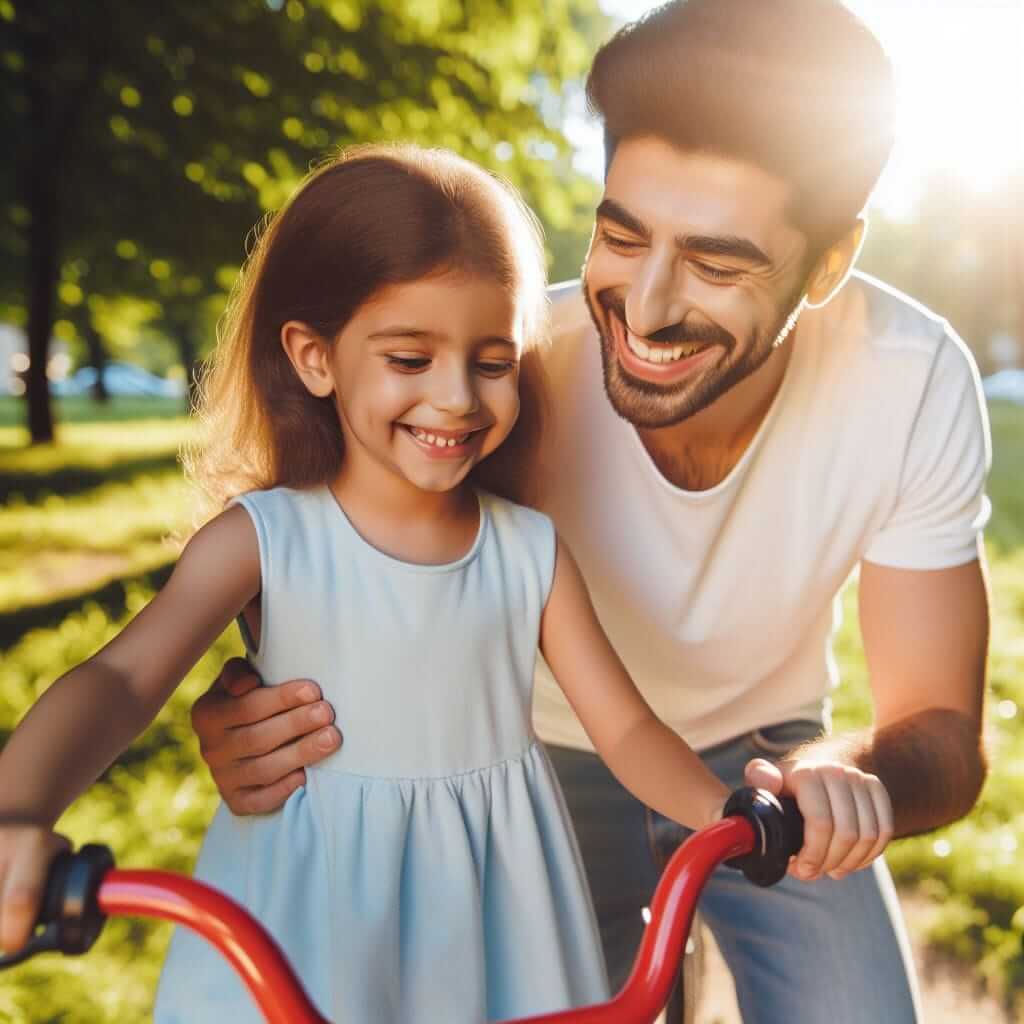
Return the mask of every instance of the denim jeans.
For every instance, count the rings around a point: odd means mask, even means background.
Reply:
[[[700,896],[699,912],[710,929],[732,973],[743,1024],[913,1024],[920,1019],[919,1001],[909,946],[891,878],[883,860],[838,882],[827,878],[809,884],[788,876],[775,887],[764,889],[752,885],[735,869],[719,867]],[[640,803],[615,778],[594,754],[549,746],[576,831],[596,909],[613,992],[621,986],[629,972],[644,926],[641,916],[666,862],[690,832]],[[742,785],[744,765],[753,757],[775,758],[821,732],[817,724],[798,720],[761,729],[702,752],[703,761],[732,789]]]

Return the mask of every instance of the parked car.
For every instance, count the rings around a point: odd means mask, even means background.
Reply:
[[[1013,402],[1019,404],[1024,404],[1024,369],[1016,368],[1008,368],[996,372],[982,380],[983,391],[987,399],[999,399]]]
[[[183,396],[185,390],[184,381],[163,378],[132,364],[114,361],[107,364],[104,371],[104,384],[108,393],[113,396],[122,395],[147,395],[170,398]],[[51,382],[51,393],[61,396],[90,394],[95,386],[97,374],[96,367],[83,366],[67,378]]]

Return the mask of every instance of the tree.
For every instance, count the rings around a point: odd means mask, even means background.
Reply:
[[[593,0],[424,0],[414,5],[395,0],[187,0],[173,4],[122,4],[109,0],[0,0],[0,130],[14,148],[0,170],[6,210],[0,230],[0,304],[24,311],[29,339],[28,422],[34,442],[53,438],[45,368],[63,268],[74,264],[85,294],[114,295],[130,278],[140,297],[161,298],[161,282],[187,278],[198,283],[194,305],[220,289],[224,269],[241,263],[244,237],[263,211],[276,207],[313,161],[338,145],[365,140],[402,139],[451,147],[512,179],[542,216],[569,224],[566,214],[565,139],[540,113],[538,101],[582,73],[605,22]],[[581,193],[568,201],[569,213],[579,214]],[[176,303],[171,322],[180,328],[183,309]]]

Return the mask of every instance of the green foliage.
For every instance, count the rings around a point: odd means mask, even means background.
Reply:
[[[561,129],[562,86],[580,78],[607,24],[595,0],[382,0],[229,0],[136,5],[97,0],[84,4],[7,0],[0,66],[0,135],[15,148],[0,166],[0,317],[23,320],[33,310],[29,397],[45,398],[43,351],[55,318],[57,335],[79,338],[93,327],[112,341],[108,310],[126,297],[135,303],[137,322],[153,318],[176,347],[186,373],[212,340],[211,322],[246,251],[246,238],[265,212],[278,208],[308,169],[338,147],[359,142],[399,140],[449,147],[513,180],[552,231],[560,253],[583,248],[593,190],[573,171]],[[28,263],[30,246],[54,259]]]

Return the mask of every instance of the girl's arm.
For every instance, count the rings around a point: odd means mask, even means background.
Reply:
[[[611,646],[598,621],[577,566],[567,548],[559,540],[553,586],[541,622],[541,651],[602,758],[620,781],[644,803],[685,826],[697,828],[719,819],[728,791],[680,737],[657,718],[637,690]],[[892,811],[885,788],[875,776],[837,763],[801,764],[799,784],[790,787],[804,818],[806,842],[798,861],[791,864],[790,873],[809,881],[825,873],[836,879],[866,866],[881,854],[892,835]],[[777,768],[762,759],[753,759],[745,769],[749,784],[767,786],[778,794],[784,782]]]
[[[552,588],[541,621],[540,650],[602,759],[622,783],[645,804],[685,826],[696,829],[718,820],[730,791],[705,765],[683,739],[658,719],[636,687],[610,643],[597,618],[580,572],[569,550],[559,538]]]
[[[47,859],[57,851],[49,832],[60,815],[150,723],[185,674],[260,589],[259,551],[255,530],[245,509],[234,506],[203,527],[187,544],[167,585],[105,648],[55,682],[26,715],[0,754],[0,945],[9,950],[21,947],[34,914],[46,865],[30,863],[44,851]]]

